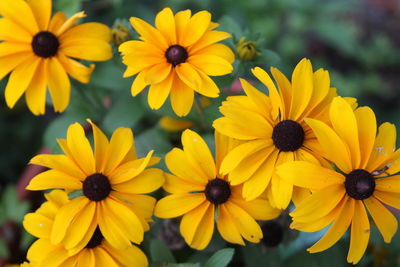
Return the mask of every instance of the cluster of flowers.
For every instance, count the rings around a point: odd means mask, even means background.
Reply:
[[[368,211],[386,242],[390,242],[397,229],[397,221],[387,206],[400,209],[400,150],[396,150],[396,130],[393,124],[383,123],[378,130],[374,112],[368,107],[359,107],[356,99],[337,96],[336,89],[331,87],[329,73],[321,68],[314,72],[310,60],[304,59],[294,69],[291,81],[276,68],[271,68],[272,77],[261,68],[252,68],[252,73],[267,88],[269,95],[265,94],[245,80],[240,81],[246,95],[228,97],[219,110],[224,116],[214,121],[216,154],[214,158],[201,135],[186,129],[182,135],[183,149],[173,148],[164,159],[170,174],[152,166],[161,161],[150,151],[145,158],[137,158],[132,129],[118,128],[109,140],[90,119],[93,135],[93,147],[82,126],[76,122],[68,128],[66,138],[57,140],[64,154],[35,156],[30,162],[50,169],[32,178],[27,190],[54,190],[44,195],[47,200],[36,212],[27,214],[23,223],[26,230],[39,239],[28,250],[26,266],[148,266],[148,259],[135,244],[140,244],[154,215],[160,218],[182,217],[180,231],[189,247],[201,250],[209,244],[216,224],[219,233],[227,242],[244,245],[246,240],[257,244],[264,236],[257,221],[274,219],[293,202],[295,206],[291,228],[306,232],[330,228],[318,242],[308,249],[311,253],[325,250],[333,245],[351,228],[348,262],[357,263],[365,253],[370,234]],[[87,67],[71,58],[98,61],[111,59],[110,29],[98,23],[75,24],[84,15],[83,11],[68,19],[60,12],[51,17],[51,0],[2,0],[0,7],[0,62],[0,79],[11,72],[5,92],[6,102],[11,108],[25,92],[27,105],[34,114],[45,113],[46,91],[48,87],[56,111],[63,111],[69,104],[70,82],[67,74],[84,83],[88,82],[95,65]],[[136,75],[131,89],[134,96],[149,86],[148,104],[153,109],[160,109],[169,95],[174,113],[183,117],[191,111],[195,92],[208,97],[218,97],[219,89],[210,77],[232,73],[234,54],[228,47],[217,42],[230,37],[228,33],[215,30],[218,24],[212,22],[210,12],[202,11],[192,15],[188,9],[175,14],[167,7],[157,15],[154,27],[138,18],[131,18],[131,24],[140,35],[140,39],[123,43],[119,48],[127,68],[124,77]],[[158,201],[149,194],[161,187],[170,194]]]

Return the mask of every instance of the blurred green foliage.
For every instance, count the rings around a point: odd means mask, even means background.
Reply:
[[[195,107],[186,119],[196,122],[195,130],[201,134],[213,150],[214,143],[211,122],[220,115],[217,108],[226,96],[235,78],[244,77],[252,79],[248,69],[257,65],[266,68],[276,66],[289,76],[299,60],[304,57],[310,58],[315,68],[329,69],[332,85],[338,88],[340,95],[358,97],[360,105],[369,105],[376,111],[379,122],[390,121],[400,126],[400,18],[400,3],[394,0],[249,0],[243,1],[221,0],[56,0],[54,8],[70,15],[83,9],[88,15],[85,21],[98,21],[112,26],[116,22],[127,26],[129,17],[137,16],[153,24],[156,12],[167,6],[176,11],[189,8],[195,11],[206,9],[213,13],[213,20],[221,23],[221,29],[232,33],[233,38],[225,42],[234,50],[240,38],[255,42],[261,54],[252,61],[235,63],[234,74],[215,79],[224,91],[221,97],[212,100],[210,105],[202,110]],[[2,92],[2,104],[0,108],[0,184],[17,183],[29,160],[43,146],[58,154],[56,139],[65,137],[67,127],[74,122],[85,123],[86,118],[91,118],[109,135],[117,128],[122,126],[134,128],[137,152],[141,157],[154,148],[156,156],[164,156],[173,146],[180,146],[180,134],[166,132],[157,124],[161,116],[174,116],[168,100],[161,110],[155,111],[149,109],[146,94],[134,98],[129,95],[132,78],[121,78],[125,68],[115,46],[115,56],[113,60],[97,64],[89,86],[73,82],[71,104],[64,114],[55,114],[50,111],[44,116],[36,117],[29,113],[22,100],[13,110],[7,109]],[[345,266],[349,237],[345,237],[336,245],[327,251],[312,256],[304,250],[319,238],[321,233],[298,235],[285,226],[286,241],[277,248],[268,248],[262,245],[234,246],[235,252],[230,248],[214,253],[227,245],[217,234],[207,250],[201,253],[188,249],[187,245],[179,249],[171,250],[171,245],[159,232],[167,226],[158,220],[147,237],[143,247],[155,266],[187,267],[192,266],[224,266],[233,258],[230,266]],[[399,266],[400,237],[398,233],[392,245],[385,245],[374,228],[368,252],[359,266]],[[28,211],[27,203],[18,203],[15,191],[5,186],[1,187],[0,213],[0,224],[5,221],[4,216],[16,222],[22,222],[21,213]],[[0,258],[6,254],[6,245],[0,241]],[[6,78],[0,84],[0,88],[4,93]],[[136,33],[131,29],[132,38],[137,38]]]

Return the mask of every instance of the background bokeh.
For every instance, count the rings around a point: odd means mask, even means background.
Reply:
[[[129,27],[128,17],[136,16],[152,23],[157,12],[168,6],[177,11],[189,8],[195,11],[206,9],[213,14],[213,20],[221,23],[221,28],[233,34],[233,38],[226,43],[234,49],[240,37],[256,42],[256,47],[262,54],[254,60],[236,64],[234,75],[251,79],[248,69],[257,65],[265,68],[276,66],[289,76],[299,60],[304,57],[311,59],[314,69],[321,68],[329,70],[331,77],[331,84],[336,87],[341,95],[357,97],[359,105],[367,105],[375,110],[379,122],[390,121],[400,127],[400,2],[396,0],[247,0],[243,1],[223,0],[56,0],[53,7],[70,15],[79,10],[85,10],[88,15],[85,21],[99,21],[112,26],[116,23]],[[90,117],[109,134],[120,125],[134,128],[139,154],[154,148],[160,157],[175,145],[179,145],[179,133],[168,133],[157,124],[161,116],[173,116],[168,102],[160,111],[150,111],[146,104],[146,95],[132,98],[129,91],[132,79],[122,79],[123,67],[116,48],[114,60],[98,64],[89,85],[74,83],[70,107],[64,114],[54,114],[50,108],[44,116],[36,117],[31,114],[21,100],[13,110],[7,109],[3,95],[7,78],[0,82],[1,95],[0,112],[0,267],[7,261],[15,262],[20,260],[32,239],[20,230],[20,223],[25,213],[37,205],[40,196],[27,194],[23,189],[24,181],[38,170],[26,167],[30,158],[40,151],[57,151],[55,139],[65,136],[65,130],[70,123],[77,121],[81,122]],[[346,239],[326,252],[311,256],[303,249],[319,237],[314,235],[298,235],[288,230],[286,218],[281,218],[280,224],[285,233],[285,243],[274,249],[259,245],[237,248],[232,266],[313,266],[344,266],[348,244]],[[389,246],[384,246],[380,237],[374,233],[367,254],[359,265],[368,266],[399,266],[399,237]],[[205,253],[198,253],[181,247],[172,236],[168,247],[174,251],[174,256],[170,255],[165,243],[144,244],[153,249],[152,257],[172,257],[181,262],[202,262],[213,250],[226,246],[217,237]],[[199,125],[198,130],[212,144],[211,121],[220,115],[216,109],[225,96],[221,96],[206,109],[204,117],[200,121],[192,113],[188,118]],[[156,236],[160,233],[176,231],[176,222],[157,223],[152,235]],[[221,78],[218,83],[226,86],[229,94],[230,83]],[[131,29],[130,38],[137,38],[136,33]]]

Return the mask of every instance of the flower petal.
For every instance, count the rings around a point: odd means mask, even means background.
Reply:
[[[60,52],[58,55],[58,58],[63,67],[64,67],[65,71],[75,79],[82,83],[89,83],[91,75],[94,70],[95,66],[94,64],[90,64],[89,67],[87,67],[77,61],[67,57]]]
[[[160,108],[165,102],[170,92],[173,83],[174,77],[174,73],[170,72],[168,76],[161,82],[156,84],[152,84],[149,89],[148,98],[148,103],[150,107],[151,108],[156,110]]]
[[[130,180],[129,181],[113,185],[113,190],[133,194],[143,194],[150,193],[156,190],[162,186],[164,182],[164,174],[162,170],[158,169],[146,169],[141,173],[137,176]]]
[[[187,193],[188,194],[175,194],[167,196],[159,200],[155,206],[154,215],[160,218],[172,218],[180,216],[192,210],[197,207],[201,204],[206,200],[204,193],[195,193],[191,194]]]
[[[171,105],[175,113],[179,116],[186,116],[191,110],[193,103],[194,97],[194,93],[193,89],[189,87],[178,78],[175,78],[171,89],[171,96],[170,94]]]
[[[53,103],[55,112],[63,112],[67,107],[69,103],[70,97],[70,81],[67,74],[65,70],[57,58],[54,57],[48,60],[47,71],[48,86]]]
[[[357,264],[360,260],[364,254],[367,248],[368,243],[370,234],[370,226],[368,216],[364,206],[361,201],[356,201],[354,212],[353,220],[351,226],[350,248],[348,253],[347,260],[350,263]]]
[[[0,7],[0,14],[4,17],[13,21],[22,27],[27,30],[33,35],[39,32],[39,28],[32,10],[27,2],[22,0],[2,0]]]
[[[161,33],[167,41],[169,45],[175,45],[177,42],[177,38],[175,22],[174,14],[170,8],[164,8],[163,10],[158,13],[155,19],[155,23],[156,27]]]
[[[35,18],[40,30],[45,32],[48,28],[48,26],[50,21],[52,8],[52,1],[50,0],[26,0],[29,5]]]
[[[218,217],[217,224],[218,230],[222,237],[228,242],[243,245],[245,245],[244,241],[236,225],[234,220],[228,211],[224,203],[223,205],[218,206]]]
[[[189,46],[193,44],[199,40],[204,34],[208,28],[210,24],[211,20],[211,15],[212,14],[207,11],[200,11],[195,14],[191,17],[189,22],[187,26],[186,27],[186,34],[180,41],[180,43],[184,46]]]
[[[81,38],[77,39],[69,39],[62,43],[60,47],[60,52],[61,52],[70,57],[87,60],[94,61],[104,61],[109,60],[112,56],[112,49],[108,42],[99,39],[89,38]]]
[[[28,107],[34,115],[41,115],[45,113],[46,100],[47,78],[47,72],[46,74],[47,66],[47,61],[41,60],[36,70],[34,77],[31,81],[26,90],[25,94],[26,102]]]
[[[76,178],[68,175],[62,172],[55,170],[48,170],[37,175],[31,180],[26,188],[28,190],[44,190],[57,188],[64,189],[73,190],[77,190],[82,189],[82,183]]]

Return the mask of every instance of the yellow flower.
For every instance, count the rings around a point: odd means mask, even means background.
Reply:
[[[311,253],[323,251],[334,245],[351,225],[350,246],[347,261],[355,264],[361,259],[367,247],[370,234],[370,225],[366,207],[383,237],[385,242],[390,242],[397,229],[398,224],[394,215],[383,205],[386,204],[400,210],[400,150],[395,151],[396,137],[396,130],[394,125],[385,123],[380,126],[378,135],[376,136],[377,127],[375,115],[369,107],[361,107],[353,111],[352,107],[342,98],[338,97],[333,100],[330,109],[330,118],[332,127],[320,121],[312,119],[306,119],[307,124],[311,127],[321,145],[323,155],[336,165],[336,171],[313,163],[303,161],[287,163],[278,167],[278,172],[281,177],[300,187],[311,189],[314,193],[298,205],[295,211],[291,213],[293,220],[291,227],[302,231],[311,232],[320,230],[331,224],[328,231],[318,242],[308,249]]]
[[[279,216],[280,210],[272,208],[266,198],[259,198],[246,202],[241,195],[241,186],[232,186],[227,179],[227,175],[222,175],[219,170],[221,162],[230,149],[238,144],[237,141],[215,133],[216,149],[216,162],[204,141],[198,134],[190,130],[185,130],[182,135],[183,150],[175,148],[166,155],[166,165],[173,175],[167,174],[164,189],[172,194],[158,201],[155,208],[155,216],[162,218],[171,218],[183,215],[180,225],[180,231],[187,244],[193,248],[201,250],[209,244],[214,230],[214,219],[216,222],[218,231],[225,240],[229,242],[244,245],[243,238],[251,242],[258,243],[263,236],[260,227],[255,220],[268,220]]]
[[[123,77],[137,75],[132,85],[131,92],[134,97],[138,94],[149,84],[148,105],[153,109],[159,109],[164,103],[169,95],[174,112],[179,116],[185,116],[190,112],[194,97],[194,91],[208,97],[218,97],[219,89],[209,76],[218,76],[227,74],[232,72],[232,63],[234,59],[234,55],[230,48],[217,42],[230,37],[229,33],[213,30],[219,25],[211,21],[211,14],[206,11],[201,11],[191,16],[191,10],[181,11],[174,15],[170,8],[164,8],[156,17],[155,22],[156,28],[138,18],[133,17],[129,20],[140,36],[140,41],[136,40],[123,43],[118,50],[124,55],[123,61],[128,67]]]
[[[72,58],[94,61],[103,61],[112,58],[111,46],[107,43],[110,41],[111,34],[108,27],[99,23],[87,23],[80,25],[76,25],[76,21],[85,16],[84,12],[77,13],[68,20],[61,11],[51,17],[52,0],[2,0],[0,4],[0,15],[4,16],[0,20],[0,67],[0,80],[11,72],[5,91],[5,97],[7,105],[12,108],[25,92],[26,103],[33,114],[38,115],[45,113],[46,89],[48,87],[55,111],[60,112],[64,111],[69,104],[70,94],[70,81],[67,74],[83,83],[88,83],[94,67],[93,63],[88,68]]]
[[[194,126],[193,122],[185,120],[181,120],[172,118],[167,116],[165,116],[160,119],[159,123],[162,128],[167,131],[174,132],[181,131],[190,128]]]
[[[327,121],[327,110],[332,99],[336,94],[336,89],[330,87],[329,73],[321,68],[313,73],[311,62],[304,58],[296,67],[293,73],[291,83],[277,68],[271,68],[272,74],[278,86],[279,91],[270,77],[265,71],[257,67],[251,71],[269,90],[269,96],[259,91],[245,80],[241,79],[242,86],[247,96],[233,96],[223,103],[220,110],[224,117],[215,120],[213,124],[216,130],[233,138],[246,141],[231,151],[222,163],[221,170],[223,174],[230,173],[229,177],[231,184],[236,185],[243,183],[243,195],[245,199],[250,200],[254,199],[263,193],[266,189],[272,205],[284,210],[292,199],[296,202],[309,194],[308,190],[301,189],[282,179],[275,173],[275,166],[288,161],[303,160],[314,162],[322,161],[318,155],[318,144],[314,134],[304,121],[304,118],[309,117]]]
[[[238,55],[240,59],[245,61],[250,60],[262,54],[256,49],[256,42],[250,41],[246,41],[246,37],[242,37],[239,41],[236,46],[236,50]]]
[[[39,155],[33,158],[30,163],[44,166],[51,169],[34,177],[26,188],[30,190],[43,190],[57,188],[72,191],[81,190],[83,195],[75,198],[61,208],[56,216],[50,239],[53,244],[61,243],[68,249],[75,247],[84,239],[93,234],[98,225],[104,237],[115,248],[127,248],[131,242],[138,243],[142,242],[144,231],[149,229],[148,223],[155,203],[155,199],[144,194],[150,193],[162,186],[164,179],[163,171],[154,168],[144,169],[158,162],[160,158],[152,158],[153,151],[149,152],[145,158],[137,158],[135,151],[133,135],[131,129],[125,128],[120,128],[115,131],[110,140],[91,122],[94,134],[94,153],[81,125],[76,123],[68,128],[67,139],[58,139],[59,145],[66,155]]]
[[[81,241],[79,248],[69,251],[61,244],[55,245],[50,242],[51,234],[55,218],[60,209],[61,209],[70,202],[66,193],[61,190],[53,190],[52,192],[45,194],[46,200],[36,212],[25,215],[23,225],[28,232],[39,239],[32,244],[28,251],[27,257],[33,266],[43,267],[76,266],[132,266],[138,266],[143,267],[148,266],[147,258],[141,250],[134,245],[130,245],[124,249],[115,249],[104,238],[99,228],[94,225],[93,233],[89,236]]]

